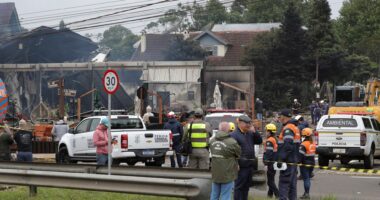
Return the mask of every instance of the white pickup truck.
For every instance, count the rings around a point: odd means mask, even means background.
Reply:
[[[172,144],[172,134],[170,130],[147,130],[141,118],[133,115],[111,115],[111,134],[114,141],[112,154],[113,164],[120,164],[121,162],[125,162],[129,165],[134,165],[139,161],[144,162],[146,166],[161,166],[165,161],[165,155],[173,155]],[[93,143],[93,134],[100,121],[103,116],[92,116],[84,119],[72,130],[61,138],[56,155],[56,159],[57,163],[76,163],[77,161],[90,162],[96,162],[96,148]]]
[[[329,166],[329,160],[337,159],[340,160],[342,164],[348,164],[350,161],[355,159],[364,161],[364,167],[368,169],[372,169],[374,164],[374,157],[380,158],[380,124],[374,117],[370,116],[348,115],[337,114],[335,115],[323,115],[316,128],[318,135],[318,145],[317,149],[319,165],[324,166]]]

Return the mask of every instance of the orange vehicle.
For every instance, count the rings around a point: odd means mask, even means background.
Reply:
[[[364,115],[373,116],[380,121],[380,104],[379,100],[380,92],[380,79],[370,79],[367,83],[366,88],[360,88],[360,86],[337,86],[335,90],[335,99],[336,103],[335,106],[330,108],[328,113],[329,115],[334,114],[345,114]]]

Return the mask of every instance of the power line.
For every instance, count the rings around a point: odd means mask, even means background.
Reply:
[[[147,17],[139,18],[130,20],[126,20],[109,23],[109,21],[105,21],[94,23],[99,25],[85,26],[72,28],[71,31],[80,30],[89,30],[106,26],[114,25],[119,24],[124,24],[139,21],[139,20],[142,21],[149,19],[151,19],[161,17],[166,15],[166,11],[164,14],[160,14],[154,15]],[[11,39],[13,38],[11,37],[17,37],[21,35],[11,35],[6,38]],[[224,4],[228,4],[233,2],[233,0],[229,1],[228,1],[221,3]],[[91,19],[89,19],[78,21],[78,22],[94,20],[92,17]],[[55,32],[53,33],[45,33],[46,35],[49,34],[55,34]],[[186,11],[192,10],[192,8],[191,8]],[[207,12],[207,10],[204,10],[204,12]],[[163,0],[162,2],[164,2]],[[113,12],[112,14],[114,14]],[[143,13],[142,15],[144,15]],[[100,15],[99,17],[101,17]],[[74,24],[73,22],[72,24]],[[52,28],[54,28],[53,26]],[[41,36],[40,34],[39,36]]]

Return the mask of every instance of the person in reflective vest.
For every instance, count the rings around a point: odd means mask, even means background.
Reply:
[[[310,178],[311,180],[311,176],[313,169],[314,164],[315,166],[315,158],[316,146],[313,141],[312,135],[313,131],[309,128],[306,128],[302,130],[302,135],[305,139],[304,140],[300,146],[299,151],[299,160],[301,164],[306,165],[312,165],[310,166],[302,166],[300,167],[301,173],[304,183],[304,188],[305,192],[304,192],[303,196],[300,197],[300,199],[310,199],[310,193],[309,195],[311,185]]]
[[[186,141],[186,138],[190,138],[192,146],[192,152],[189,156],[189,168],[204,169],[209,169],[209,154],[208,147],[209,139],[212,134],[211,128],[209,123],[202,120],[203,116],[203,110],[199,108],[195,110],[194,117],[194,121],[188,124],[187,124],[182,141]]]
[[[276,157],[278,168],[281,168],[284,163],[298,163],[298,151],[297,144],[300,140],[300,134],[296,124],[296,120],[292,120],[292,115],[290,109],[283,109],[280,114],[280,120],[283,125],[283,127],[278,139],[278,149]],[[297,165],[287,165],[287,169],[280,172],[279,185],[279,196],[280,200],[284,200],[288,199],[293,200],[297,199]]]
[[[276,125],[272,124],[267,124],[265,128],[266,130],[266,136],[267,138],[265,143],[264,144],[263,164],[267,166],[267,179],[268,191],[267,196],[272,199],[273,195],[277,198],[279,197],[279,192],[275,182],[275,178],[276,172],[274,169],[273,165],[276,153],[277,153],[278,147],[277,142],[277,138],[275,137],[276,131],[277,130]]]
[[[255,159],[255,153],[254,144],[262,144],[262,139],[259,133],[255,131],[256,130],[251,131],[252,124],[251,121],[252,121],[249,117],[245,115],[241,115],[238,119],[238,126],[235,131],[231,133],[231,137],[232,137],[237,141],[241,148],[241,155],[238,161],[240,169],[238,173],[238,177],[235,181],[234,196],[234,200],[248,200],[248,195],[249,189],[252,185],[252,180],[253,170]]]
[[[175,155],[171,155],[170,157],[171,167],[174,168],[175,168],[176,164],[175,165],[175,160],[174,156],[176,156],[178,167],[181,168],[183,167],[182,163],[181,154],[179,153],[181,141],[183,133],[183,129],[180,123],[177,121],[175,113],[172,111],[168,113],[167,116],[169,119],[167,123],[165,123],[164,128],[165,129],[171,130],[171,131],[173,135],[173,150],[175,151]]]

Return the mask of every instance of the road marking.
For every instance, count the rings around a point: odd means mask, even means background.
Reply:
[[[351,176],[350,178],[366,179],[379,179],[380,181],[380,177],[374,177],[370,176],[372,177],[360,176]]]

